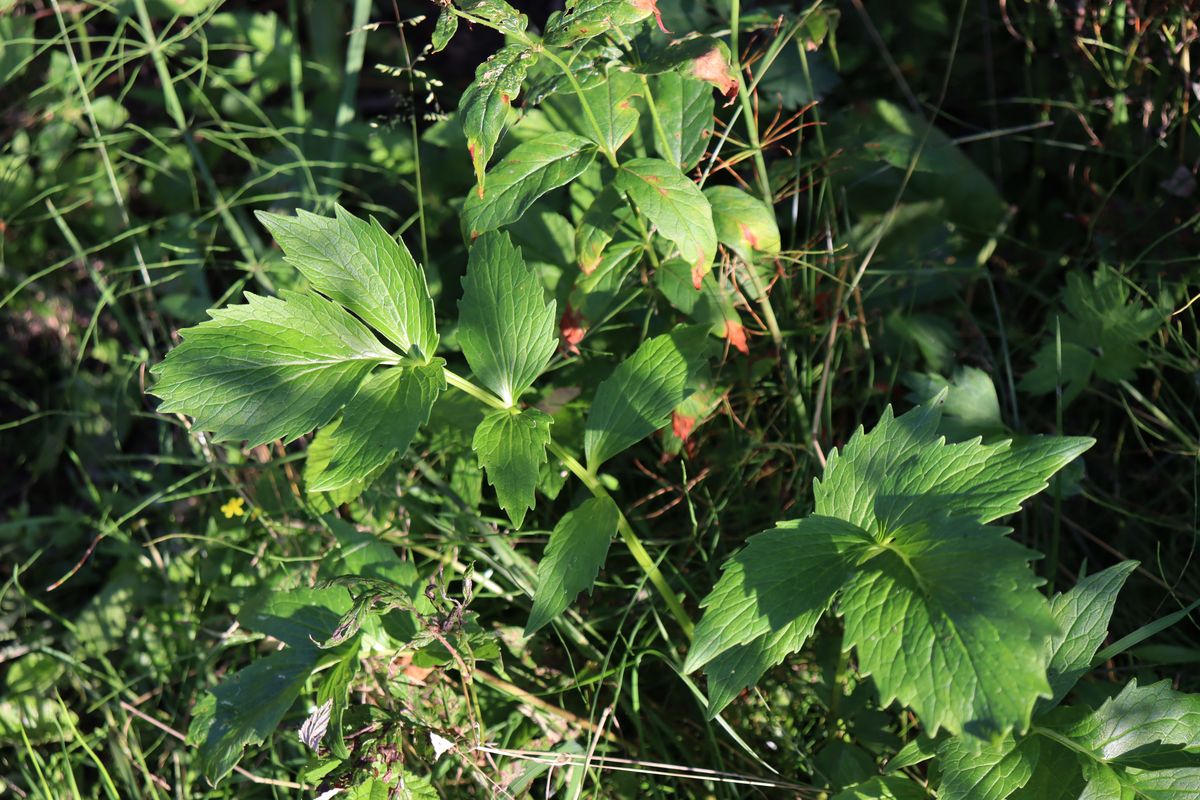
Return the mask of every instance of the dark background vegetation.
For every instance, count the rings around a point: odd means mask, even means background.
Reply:
[[[247,755],[245,775],[210,789],[171,730],[184,732],[196,697],[260,650],[232,621],[244,593],[320,559],[325,545],[297,499],[303,444],[238,451],[188,439],[181,419],[160,416],[144,393],[148,370],[210,306],[297,281],[252,217],[253,209],[329,209],[335,200],[400,232],[429,272],[440,312],[451,319],[465,256],[456,210],[473,182],[465,149],[444,119],[500,36],[464,29],[444,53],[424,55],[436,10],[433,4],[374,2],[358,89],[345,90],[351,4],[321,0],[210,3],[163,0],[148,5],[173,91],[165,91],[133,3],[0,3],[0,752],[0,796],[36,796],[42,780],[85,796],[117,796],[282,797],[303,756],[290,735]],[[630,514],[653,533],[649,544],[694,611],[726,556],[774,520],[806,512],[823,456],[891,404],[908,407],[915,375],[946,375],[974,366],[991,376],[1008,431],[1092,435],[1098,442],[1063,484],[1013,521],[1022,542],[1049,555],[1037,567],[1058,586],[1125,558],[1142,562],[1119,602],[1111,630],[1118,636],[1200,599],[1200,572],[1195,568],[1200,346],[1192,297],[1200,283],[1200,78],[1196,4],[1163,2],[826,2],[839,16],[835,39],[801,57],[793,46],[759,85],[760,131],[798,128],[764,146],[785,248],[771,296],[786,338],[778,351],[747,314],[752,352],[726,356],[724,401],[677,455],[664,437],[611,465]],[[613,705],[623,738],[644,759],[762,774],[759,755],[791,780],[829,787],[893,751],[910,735],[901,719],[874,707],[870,686],[848,679],[833,636],[779,668],[725,715],[729,730],[707,724],[694,695],[660,654],[680,647],[643,591],[631,560],[614,550],[594,596],[582,599],[587,649],[550,632],[521,645],[529,567],[570,497],[542,503],[521,535],[491,535],[445,498],[443,478],[468,498],[479,482],[464,476],[452,431],[427,439],[387,483],[343,515],[394,544],[427,575],[450,552],[491,576],[475,604],[484,626],[504,632],[506,683],[585,720]],[[1039,349],[1065,319],[1061,297],[1069,273],[1090,277],[1102,264],[1116,269],[1130,302],[1161,314],[1162,324],[1136,347],[1135,368],[1121,380],[1094,379],[1071,401],[1021,388]],[[1153,638],[1083,688],[1101,695],[1130,674],[1168,677],[1195,691],[1200,634],[1190,618]],[[877,99],[937,126],[979,174],[951,159],[905,179],[888,148],[908,152],[870,127]],[[529,709],[527,696],[493,685],[480,690],[486,714],[508,747],[543,749],[564,736]],[[778,16],[801,13],[802,5],[754,3],[743,8],[742,58],[752,71]],[[671,31],[728,31],[727,3],[660,2]],[[699,784],[634,774],[611,777],[613,796],[700,794]],[[907,217],[884,240],[854,294],[838,291],[861,263],[872,226],[893,209]],[[485,791],[446,761],[422,770],[450,797]],[[434,676],[422,700],[453,725],[453,680]],[[556,3],[519,4],[537,26]],[[227,516],[221,506],[238,496],[250,514]],[[730,797],[744,790],[717,785],[703,790]],[[485,493],[480,514],[497,515]]]

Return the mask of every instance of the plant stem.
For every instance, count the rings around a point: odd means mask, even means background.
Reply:
[[[666,603],[668,608],[688,639],[692,638],[694,625],[675,593],[633,529],[625,515],[618,508],[618,530],[627,548]],[[588,488],[594,497],[611,497],[594,473],[588,470],[559,444],[551,440],[547,448]],[[509,408],[502,400],[447,368],[443,371],[448,384],[496,410]]]

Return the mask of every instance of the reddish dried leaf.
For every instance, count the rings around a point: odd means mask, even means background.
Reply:
[[[744,327],[738,320],[726,320],[725,325],[725,336],[732,346],[744,354],[749,354],[747,338]]]
[[[686,442],[695,426],[696,418],[680,414],[676,411],[672,413],[672,431],[679,439]]]

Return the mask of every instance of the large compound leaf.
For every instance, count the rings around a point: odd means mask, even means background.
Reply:
[[[290,441],[328,422],[355,393],[363,379],[379,363],[399,357],[381,345],[366,327],[338,305],[317,296],[286,293],[279,299],[246,294],[247,303],[210,311],[211,320],[182,332],[183,341],[152,369],[158,380],[150,392],[161,398],[160,413],[180,412],[194,417],[197,429],[211,431],[217,440],[246,440],[251,447],[281,438]]]
[[[530,636],[565,610],[580,592],[591,589],[599,570],[604,562],[613,536],[617,529],[619,510],[610,497],[604,496],[589,499],[563,517],[552,532],[543,557],[538,566],[534,603],[525,631],[525,636]]]
[[[464,292],[459,302],[460,316],[459,341],[465,356],[476,376],[508,405],[512,405],[543,371],[557,348],[554,300],[546,301],[544,289],[536,274],[525,264],[520,250],[513,246],[507,233],[490,232],[478,238],[470,252],[466,274],[463,280]]]
[[[705,328],[700,326],[679,329],[644,341],[633,355],[621,363],[597,390],[585,427],[585,451],[588,468],[594,472],[603,462],[668,424],[672,410],[690,394],[688,381],[703,362]]]
[[[528,69],[536,59],[535,54],[524,45],[510,44],[491,56],[477,68],[475,78],[462,95],[459,107],[459,116],[478,183],[478,193],[483,194],[485,190],[485,168],[492,155],[512,102],[518,95]]]
[[[824,477],[813,485],[817,513],[838,516],[874,532],[886,528],[890,520],[910,514],[913,506],[972,517],[984,522],[1018,511],[1022,501],[1044,489],[1050,477],[1094,443],[1091,438],[1038,436],[984,445],[977,439],[949,446],[937,433],[941,411],[937,405],[919,407],[896,419],[888,409],[870,435],[859,429],[844,448],[830,456]]]
[[[499,504],[507,513],[515,528],[520,528],[527,510],[535,506],[535,490],[541,465],[546,462],[546,448],[550,440],[551,416],[530,407],[519,413],[514,409],[498,409],[491,412],[484,418],[475,431],[472,446],[486,472],[489,483],[495,488]]]
[[[709,664],[710,714],[715,714],[729,699],[735,685],[756,681],[763,671],[803,645],[843,584],[849,579],[858,562],[875,542],[864,530],[836,518],[816,516],[780,524],[777,528],[752,537],[745,548],[725,563],[722,575],[713,591],[701,603],[706,610],[697,628],[685,665],[685,671],[693,671]]]
[[[1057,726],[1059,731],[1096,760],[1138,768],[1152,768],[1157,762],[1167,767],[1200,766],[1200,695],[1183,693],[1173,690],[1169,681],[1163,681],[1141,688],[1134,678],[1117,696],[1106,701],[1100,708],[1072,724]]]
[[[1052,392],[1061,381],[1066,384],[1063,401],[1066,405],[1083,389],[1092,374],[1104,381],[1115,382],[1132,378],[1146,358],[1142,345],[1164,322],[1165,314],[1159,309],[1145,307],[1135,299],[1131,299],[1129,286],[1121,274],[1112,268],[1102,264],[1089,280],[1079,272],[1069,272],[1062,303],[1067,313],[1061,320],[1061,368],[1059,356],[1059,344],[1053,333],[1035,356],[1036,367],[1022,381],[1023,388],[1038,394]]]
[[[701,190],[675,166],[661,159],[637,158],[622,164],[615,179],[615,185],[629,196],[642,213],[653,223],[661,234],[677,246],[682,256],[691,266],[694,285],[698,288],[704,275],[710,271],[716,250],[717,242],[710,205]]]
[[[1047,707],[1055,706],[1085,673],[1090,670],[1092,659],[1108,632],[1108,627],[1118,594],[1126,579],[1138,565],[1137,561],[1127,561],[1082,579],[1071,591],[1057,595],[1051,601],[1051,612],[1058,624],[1059,630],[1048,643],[1050,655],[1048,675],[1053,695]]]
[[[698,163],[707,146],[714,119],[714,101],[711,87],[702,81],[691,78],[677,72],[668,72],[654,77],[652,83],[655,108],[662,131],[654,130],[645,135],[651,135],[656,152],[663,158],[685,170],[689,170]]]
[[[856,648],[861,672],[873,675],[883,706],[896,699],[913,709],[931,736],[941,728],[993,740],[1014,729],[1026,730],[1036,698],[1051,695],[1046,676],[1048,655],[1043,644],[1057,629],[1045,598],[1036,589],[1041,582],[1027,564],[1036,554],[1007,538],[1004,529],[985,526],[967,517],[934,517],[929,514],[914,514],[914,521],[893,529],[880,551],[857,571],[844,588],[838,609],[845,622],[845,644]]]
[[[435,358],[430,364],[406,366],[387,369],[368,378],[358,393],[346,406],[341,423],[331,437],[332,452],[323,470],[308,482],[309,491],[326,492],[341,488],[363,479],[386,466],[398,452],[403,454],[420,426],[427,421],[434,402],[445,386],[444,360]]]
[[[374,218],[364,222],[337,205],[334,218],[320,216],[301,210],[293,217],[259,212],[257,216],[283,249],[286,261],[298,269],[315,289],[356,314],[405,352],[414,346],[426,361],[434,355],[438,342],[433,307],[423,271],[416,263],[403,243],[390,236]]]
[[[584,171],[594,158],[596,149],[591,141],[568,132],[555,132],[541,136],[519,145],[506,155],[498,165],[487,173],[487,187],[484,193],[470,193],[463,207],[463,223],[471,239],[483,233],[514,222],[520,218],[538,198],[555,188],[565,185]]]

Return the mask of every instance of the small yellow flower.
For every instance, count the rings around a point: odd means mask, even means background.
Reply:
[[[234,497],[224,504],[220,509],[226,518],[231,518],[244,515],[244,499],[240,497]]]

